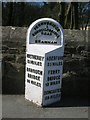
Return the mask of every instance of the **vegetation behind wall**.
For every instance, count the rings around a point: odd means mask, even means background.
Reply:
[[[3,2],[2,5],[2,25],[5,26],[20,26],[18,27],[28,26],[34,21],[39,18],[48,17],[52,18],[56,20],[61,24],[64,29],[87,29],[88,25],[90,28],[90,2],[58,2]]]

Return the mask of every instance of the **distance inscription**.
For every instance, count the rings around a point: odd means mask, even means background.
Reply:
[[[55,95],[45,96],[45,100],[56,99],[56,98],[60,98],[60,95],[62,94],[53,94]]]
[[[46,83],[45,84],[46,87],[49,86],[60,84],[60,81],[55,81]]]
[[[59,89],[50,90],[46,91],[44,91],[44,95],[56,93],[60,93],[61,91],[60,87]]]
[[[44,59],[44,57],[42,56],[35,55],[31,54],[27,54],[27,59],[28,57],[27,62],[28,64],[37,65],[38,66],[42,66],[42,62]],[[39,61],[40,61],[40,62],[39,63]]]
[[[37,87],[41,87],[41,83],[40,83],[36,81],[31,80],[31,81],[28,79],[27,78],[27,83],[30,83],[31,82],[31,84],[37,86]]]

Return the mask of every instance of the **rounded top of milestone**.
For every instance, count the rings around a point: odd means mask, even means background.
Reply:
[[[40,19],[39,19],[32,23],[29,28],[27,34],[27,40],[29,44],[45,44],[45,45],[49,44],[54,45],[52,44],[56,45],[60,45],[63,44],[63,30],[61,26],[56,20],[49,18],[42,18]]]

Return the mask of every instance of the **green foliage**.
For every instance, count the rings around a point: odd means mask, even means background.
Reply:
[[[68,3],[60,2],[62,3],[56,2],[46,2],[48,3],[43,2],[43,5],[39,5],[39,3],[37,4],[38,3],[18,2],[3,2],[2,5],[2,25],[5,26],[28,26],[34,21],[37,19],[45,17],[49,18],[48,17],[55,19],[64,27],[62,28],[77,29],[81,26],[79,25],[82,25],[86,23],[83,21],[83,17],[89,15],[82,12],[82,11],[84,7],[86,4],[87,3],[82,3],[76,2]],[[85,18],[88,19],[88,17]],[[87,19],[86,22],[87,24]]]

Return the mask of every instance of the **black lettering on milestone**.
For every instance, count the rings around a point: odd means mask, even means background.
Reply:
[[[43,25],[43,22],[41,22],[41,25]]]
[[[30,83],[30,80],[27,79],[27,82]]]
[[[56,89],[52,90],[44,91],[44,95],[56,93],[60,92],[60,89]]]
[[[42,71],[41,70],[37,70],[30,68],[27,67],[27,71],[33,73],[37,74],[42,75]]]
[[[31,85],[32,84],[36,86],[41,87],[41,83],[35,81],[31,81]]]

